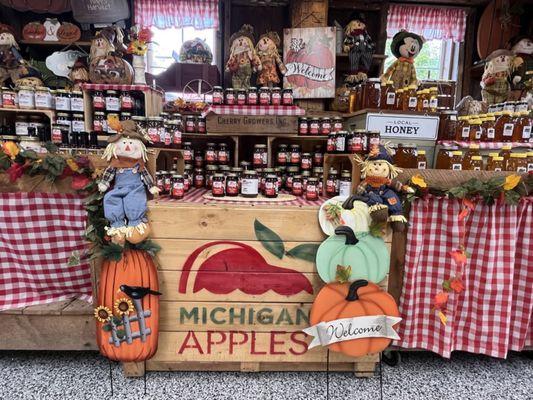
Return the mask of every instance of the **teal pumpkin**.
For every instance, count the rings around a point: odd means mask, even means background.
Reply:
[[[349,276],[346,276],[346,281],[352,282],[361,279],[367,280],[376,283],[381,282],[386,276],[389,270],[390,257],[386,246],[384,242],[381,238],[375,237],[367,233],[362,233],[357,236],[351,228],[347,226],[340,226],[335,229],[335,234],[331,236],[327,239],[319,246],[316,257],[316,264],[319,275],[324,282],[329,283],[336,282],[338,266],[345,267],[352,267]]]

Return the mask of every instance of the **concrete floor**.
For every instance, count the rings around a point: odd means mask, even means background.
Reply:
[[[285,400],[326,399],[326,373],[231,373],[209,372],[149,372],[145,378],[124,379],[119,364],[109,362],[95,352],[0,352],[0,400],[37,399],[49,400],[62,399],[196,399],[281,399]],[[455,354],[450,361],[429,353],[402,353],[402,362],[396,367],[383,366],[383,399],[481,399],[485,400],[516,399],[533,399],[533,360],[525,354],[513,354],[506,360],[502,360],[462,353]],[[379,400],[379,378],[359,379],[348,373],[331,373],[329,385],[330,399],[354,400],[361,399]],[[111,376],[113,385],[113,396],[111,396]]]

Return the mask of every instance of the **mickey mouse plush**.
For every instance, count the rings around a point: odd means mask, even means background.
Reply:
[[[395,89],[402,88],[411,85],[418,85],[414,60],[420,52],[425,41],[423,37],[411,32],[403,30],[394,35],[391,45],[391,50],[393,54],[397,58],[381,77],[382,84],[391,80]]]

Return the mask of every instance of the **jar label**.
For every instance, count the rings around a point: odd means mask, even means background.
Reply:
[[[527,167],[523,167],[519,166],[518,168],[517,166],[516,172],[520,173],[524,173],[527,172]]]
[[[524,126],[522,132],[522,139],[529,139],[531,136],[531,125],[527,125],[529,126]]]
[[[105,100],[106,106],[106,110],[109,111],[120,111],[120,103],[118,97],[106,97]]]
[[[55,109],[57,110],[66,111],[70,111],[70,98],[66,97],[60,97],[56,96],[55,99]]]
[[[98,120],[97,119],[93,120],[93,131],[102,132],[103,132],[104,128],[102,120]]]
[[[235,101],[235,97],[234,94],[227,94],[226,97],[226,104],[230,105],[234,105]]]
[[[349,150],[353,152],[359,152],[363,150],[363,143],[361,138],[359,137],[353,137],[351,140],[351,146],[349,146]]]
[[[179,130],[175,130],[173,136],[173,143],[177,145],[180,145],[182,142],[182,134]]]
[[[493,169],[495,170],[493,171],[499,171],[497,172],[502,171],[502,168],[498,167],[497,167]]]
[[[283,152],[278,152],[277,159],[278,164],[285,164],[287,161],[287,153]]]
[[[281,95],[278,93],[274,92],[271,97],[271,101],[273,105],[279,105],[281,102]]]
[[[514,124],[510,123],[505,123],[507,124],[504,124],[503,132],[503,136],[512,136],[514,128]]]
[[[218,153],[217,158],[220,163],[224,163],[228,161],[228,156],[227,152],[223,150],[219,150]]]
[[[337,184],[336,184],[335,180],[328,179],[326,182],[326,192],[331,194],[336,192],[336,188]]]
[[[316,165],[321,165],[323,162],[323,157],[322,153],[315,153],[313,157],[313,163]]]
[[[301,169],[306,170],[311,169],[311,160],[307,158],[303,158],[301,162]]]
[[[436,97],[432,98],[431,97],[429,105],[431,109],[437,109],[438,107],[438,98]]]
[[[481,167],[477,166],[472,169],[475,171],[480,171],[481,169]]]
[[[62,133],[61,129],[57,128],[52,128],[51,135],[52,142],[55,144],[59,144],[62,143]]]
[[[301,159],[300,153],[298,152],[291,152],[290,159],[290,163],[295,164],[296,164],[300,163]]]
[[[327,144],[327,152],[331,152],[335,151],[336,146],[335,143],[335,139],[331,137],[328,137]]]
[[[533,163],[528,163],[527,170],[529,172],[533,171]]]
[[[388,94],[387,92],[386,104],[389,105],[393,105],[395,104],[396,96],[395,92],[389,92]]]
[[[193,157],[193,151],[188,149],[185,149],[183,155],[184,160],[187,161],[192,161]]]
[[[452,164],[452,170],[462,170],[462,164],[458,163],[459,164]]]
[[[253,105],[257,104],[257,94],[254,92],[249,92],[248,95],[248,104]]]
[[[480,140],[481,138],[482,129],[481,128],[477,128],[479,129],[476,129],[475,134],[475,138],[476,140]]]
[[[171,196],[177,198],[182,198],[184,195],[184,183],[180,182],[175,182],[172,186],[172,191]]]
[[[194,132],[195,130],[195,122],[192,120],[187,120],[186,123],[186,132]]]
[[[215,195],[224,195],[224,188],[223,181],[215,180],[213,180],[212,185],[212,193]]]
[[[469,138],[470,128],[471,127],[463,127],[462,130],[462,136],[461,136],[462,138],[467,139]]]
[[[227,194],[238,194],[238,182],[233,180],[228,180],[227,183],[227,189],[226,187]]]
[[[96,109],[104,109],[105,107],[105,101],[103,97],[101,96],[93,96],[93,108]]]
[[[26,91],[20,90],[19,93],[19,107],[22,108],[34,108],[35,106],[35,98],[33,92]]]
[[[84,112],[84,102],[82,97],[73,97],[75,98],[71,98],[71,111]]]
[[[223,102],[223,96],[221,92],[215,92],[213,93],[212,102],[214,104],[222,104]]]
[[[335,141],[335,148],[337,152],[344,152],[345,150],[346,138],[342,136],[338,137],[337,137]]]
[[[124,110],[129,110],[133,109],[133,100],[131,96],[123,95],[121,97],[121,108]]]
[[[164,188],[166,192],[170,192],[172,184],[171,179],[170,177],[165,177],[164,180]]]
[[[424,161],[419,161],[418,164],[417,168],[420,169],[426,169],[426,162]]]
[[[505,111],[509,111],[513,112],[515,111],[514,106],[512,103],[504,103],[504,105],[503,110]]]
[[[162,138],[162,142],[163,142],[165,146],[170,146],[171,142],[172,142],[170,133],[169,132],[165,130]]]
[[[15,95],[13,94],[6,93],[2,93],[2,103],[3,107],[7,107],[11,106],[11,107],[15,106]]]
[[[216,155],[214,150],[207,150],[205,154],[205,157],[206,161],[211,162],[217,161],[216,160]]]
[[[29,135],[28,134],[28,128],[29,124],[26,122],[16,122],[15,125],[15,131],[16,135],[25,136]]]
[[[84,121],[82,120],[73,120],[72,123],[72,131],[75,132],[80,132],[84,131]]]
[[[303,186],[302,182],[296,181],[297,182],[293,182],[292,189],[292,194],[295,195],[301,195],[303,192]]]
[[[339,190],[339,195],[341,196],[345,196],[347,197],[351,195],[351,182],[349,181],[340,181]]]
[[[380,138],[378,137],[372,137],[371,139],[370,137],[369,144],[372,145],[379,145],[380,143]]]
[[[259,101],[261,105],[268,105],[270,102],[270,97],[269,93],[265,92],[260,92],[259,97],[260,101]]]
[[[487,138],[493,139],[494,137],[495,139],[495,129],[493,128],[488,128],[487,131]]]
[[[199,121],[198,122],[198,128],[197,128],[199,133],[205,133],[206,131],[206,122],[201,120]]]
[[[204,176],[202,174],[198,174],[194,176],[194,181],[195,187],[202,187],[204,183]]]
[[[408,106],[410,108],[415,108],[417,105],[417,97],[409,97]]]
[[[424,109],[428,109],[429,107],[429,101],[426,99],[424,99],[422,103],[423,110]]]
[[[237,97],[237,104],[240,105],[245,105],[246,101],[246,95],[244,94],[238,94]]]
[[[159,141],[159,131],[157,128],[151,127],[147,129],[147,132],[148,136],[153,143],[158,143]]]
[[[277,185],[273,182],[267,181],[269,182],[265,182],[264,189],[266,197],[267,196],[275,196],[277,191]]]
[[[241,189],[241,193],[244,195],[257,195],[258,193],[258,179],[249,179],[245,178],[243,179],[242,180]]]

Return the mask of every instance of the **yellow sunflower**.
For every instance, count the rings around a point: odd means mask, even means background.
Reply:
[[[99,305],[101,306],[96,307],[94,311],[94,315],[97,320],[102,323],[106,322],[112,317],[112,313],[110,309],[104,306]]]
[[[114,308],[117,314],[122,316],[123,315],[128,314],[134,311],[134,307],[132,302],[130,299],[126,298],[120,298],[116,300],[114,304]]]

